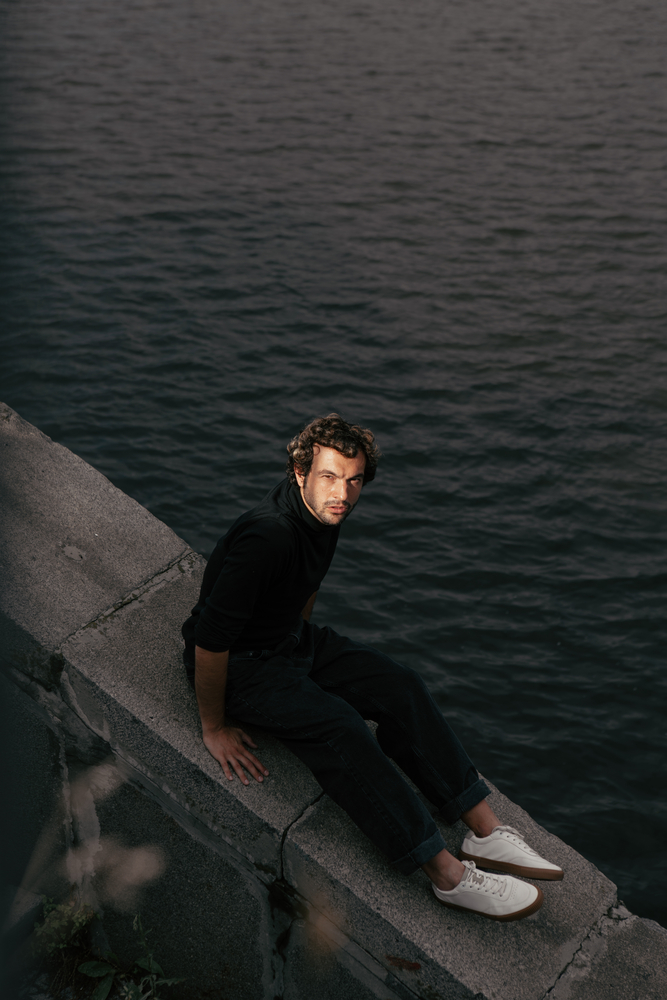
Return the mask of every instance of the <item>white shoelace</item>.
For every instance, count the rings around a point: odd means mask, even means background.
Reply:
[[[536,851],[529,846],[523,839],[517,830],[509,826],[499,826],[494,828],[494,832],[497,831],[505,832],[511,835],[512,837],[522,849],[526,850],[529,854],[535,857],[539,857]]]
[[[460,884],[465,882],[470,884],[470,887],[478,891],[484,892],[490,895],[496,895],[502,896],[508,885],[507,877],[486,873],[478,870],[474,862],[464,861],[463,863],[467,870],[462,879]]]

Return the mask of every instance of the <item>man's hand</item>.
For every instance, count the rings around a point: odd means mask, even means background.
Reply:
[[[258,759],[246,748],[257,746],[247,734],[237,727],[225,725],[225,694],[229,653],[225,652],[214,652],[195,646],[195,687],[202,727],[202,739],[209,753],[220,763],[227,778],[233,780],[232,767],[245,786],[249,783],[243,768],[257,780],[261,783],[268,772]]]
[[[210,754],[220,763],[227,778],[233,781],[232,767],[245,786],[249,784],[243,768],[259,782],[263,782],[263,776],[268,776],[268,772],[263,765],[245,746],[256,748],[258,747],[247,734],[239,728],[231,726],[224,726],[216,731],[203,731],[203,741]]]

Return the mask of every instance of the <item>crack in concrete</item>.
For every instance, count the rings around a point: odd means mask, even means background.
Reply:
[[[280,851],[281,877],[271,884],[272,903],[288,920],[286,924],[280,924],[282,930],[276,934],[274,952],[275,982],[274,1000],[282,1000],[285,977],[285,970],[290,959],[290,941],[297,925],[301,924],[308,936],[308,927],[319,942],[315,948],[322,948],[336,955],[336,962],[348,971],[359,983],[382,1000],[418,1000],[423,994],[415,992],[379,963],[375,956],[344,931],[332,920],[331,915],[323,911],[317,903],[302,894],[286,880],[284,849],[289,831],[327,794],[322,790],[284,830],[281,840]]]
[[[105,622],[119,610],[139,600],[144,596],[167,582],[166,578],[177,565],[181,573],[186,571],[180,568],[180,563],[201,557],[188,546],[183,551],[158,572],[147,578],[128,591],[124,597],[99,613],[95,618],[77,628],[63,639],[55,651],[55,655],[62,656],[62,650],[69,641],[75,638],[84,630],[97,627],[97,622]]]
[[[29,698],[35,711],[57,735],[63,757],[62,784],[68,807],[70,850],[76,838],[72,826],[73,817],[69,797],[71,776],[66,765],[64,739],[73,728],[71,752],[99,761],[102,756],[128,780],[154,801],[191,836],[237,869],[251,876],[268,894],[268,919],[264,929],[268,961],[265,967],[265,997],[282,1000],[286,986],[285,979],[289,961],[299,964],[299,955],[303,950],[302,934],[310,927],[324,940],[337,961],[381,1000],[417,1000],[420,995],[392,976],[363,946],[343,932],[313,901],[304,896],[285,879],[285,843],[290,830],[327,794],[323,791],[316,794],[282,830],[278,855],[278,875],[262,870],[233,846],[218,829],[210,827],[203,818],[195,816],[173,788],[168,787],[118,744],[98,733],[83,710],[66,701],[63,694],[64,675],[57,691],[49,691],[38,681],[10,668],[8,674]],[[155,576],[140,593],[137,587],[121,607],[133,602],[159,583],[180,560],[176,560],[171,566]],[[76,880],[82,890],[92,874],[81,872]],[[94,755],[87,744],[91,737],[102,744]],[[96,817],[94,811],[84,817],[93,822]],[[92,840],[100,840],[98,829]],[[97,900],[91,899],[97,909]],[[292,939],[298,933],[296,944]]]
[[[586,978],[596,958],[604,948],[609,931],[621,922],[634,917],[621,902],[617,900],[599,919],[591,928],[558,976],[552,985],[543,996],[542,1000],[568,1000],[571,984]]]
[[[297,817],[293,821],[288,824],[282,834],[279,853],[280,859],[280,873],[279,878],[284,880],[284,847],[286,838],[289,832],[296,823],[300,821],[308,810],[323,798],[326,793],[322,790],[312,801],[308,803]]]
[[[94,618],[76,628],[57,642],[56,646],[50,649],[38,643],[36,648],[13,656],[15,667],[28,678],[35,681],[44,689],[54,691],[58,688],[65,663],[63,651],[67,644],[87,630],[102,627],[119,611],[140,600],[148,594],[168,584],[176,571],[183,574],[188,571],[183,567],[189,563],[191,568],[202,557],[188,546],[183,551],[158,572],[140,582],[112,605],[99,612]],[[1,666],[5,669],[4,660]]]
[[[284,878],[284,847],[287,835],[292,828],[305,814],[313,806],[324,796],[326,792],[322,791],[309,802],[295,819],[286,826],[282,834],[279,851],[280,865],[280,874],[269,886],[269,902],[271,914],[272,946],[271,962],[272,978],[269,988],[273,995],[274,1000],[282,1000],[284,989],[284,979],[288,956],[288,947],[296,921],[308,916],[304,913],[305,906],[299,902],[300,896]]]

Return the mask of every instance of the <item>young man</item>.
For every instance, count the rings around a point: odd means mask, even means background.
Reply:
[[[514,920],[535,912],[543,902],[541,889],[512,877],[562,879],[562,870],[535,854],[513,829],[503,826],[486,801],[489,791],[431,697],[419,675],[376,650],[309,623],[316,595],[333,557],[341,525],[359,500],[363,485],[374,478],[379,456],[372,432],[349,424],[335,413],[312,421],[288,444],[288,478],[271,491],[258,506],[239,517],[217,545],[205,571],[199,601],[183,627],[186,669],[196,691],[205,745],[231,781],[235,773],[246,786],[249,775],[260,783],[269,773],[250,749],[257,746],[245,732],[226,721],[228,715],[271,732],[307,764],[322,787],[351,817],[399,871],[408,874],[420,867],[429,875],[436,897],[448,907],[470,910],[496,920]],[[430,813],[393,766],[394,760],[452,825],[460,817],[469,828],[458,859],[451,855]],[[490,875],[477,870],[476,864],[508,874]],[[374,738],[364,720],[378,723]]]

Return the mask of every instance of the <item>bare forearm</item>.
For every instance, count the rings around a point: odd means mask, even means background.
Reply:
[[[202,739],[209,753],[220,763],[227,778],[232,780],[234,771],[244,785],[249,784],[244,769],[260,782],[269,774],[266,768],[250,751],[248,747],[257,748],[254,742],[243,730],[225,723],[225,698],[229,652],[216,653],[195,646],[195,688],[202,728]]]
[[[301,613],[304,620],[309,621],[317,596],[318,591],[315,591],[308,600]]]
[[[219,731],[225,723],[225,697],[229,652],[214,652],[195,646],[195,688],[203,733]]]

